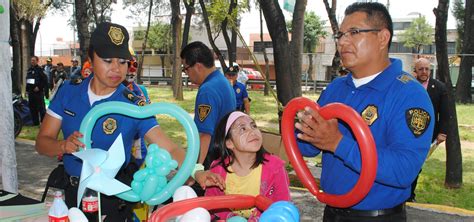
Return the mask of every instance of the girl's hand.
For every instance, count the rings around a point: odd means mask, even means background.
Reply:
[[[204,189],[209,186],[217,186],[222,190],[226,189],[225,188],[225,182],[221,176],[210,171],[196,171],[195,175],[195,179],[201,186]]]
[[[70,135],[66,140],[61,141],[60,146],[61,149],[63,153],[68,153],[68,154],[79,151],[79,148],[84,148],[85,146],[81,141],[80,143],[79,138],[82,138],[83,136],[80,132],[76,131]]]

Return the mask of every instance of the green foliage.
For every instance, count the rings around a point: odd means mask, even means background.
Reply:
[[[248,0],[244,0],[240,1],[236,0],[234,1],[238,1],[237,7],[233,9],[229,15],[228,11],[230,6],[230,0],[213,0],[212,2],[206,5],[206,7],[212,27],[211,27],[214,31],[219,32],[221,31],[220,28],[222,22],[227,18],[235,22],[237,22],[239,15],[240,14],[248,11]]]
[[[171,51],[172,43],[171,26],[172,25],[159,22],[157,23],[156,23],[151,26],[149,31],[147,44],[149,48],[152,48],[162,53],[165,53]]]
[[[457,53],[461,53],[463,45],[464,28],[465,28],[464,24],[465,10],[464,1],[462,0],[454,0],[453,9],[452,7],[452,12],[456,20],[456,26],[458,35],[456,41],[456,51]]]
[[[424,16],[420,16],[419,18],[414,19],[409,28],[405,32],[401,33],[400,38],[400,42],[402,42],[404,46],[410,48],[415,48],[419,54],[422,46],[427,45],[431,45],[434,40],[433,33],[434,35],[434,29],[429,25]]]
[[[48,7],[49,6],[42,3],[44,1],[36,0],[16,0],[11,2],[14,10],[16,11],[17,19],[25,19],[31,21],[32,21],[36,18],[43,17],[46,13]]]
[[[314,53],[321,37],[326,37],[328,33],[324,30],[324,26],[326,22],[325,20],[321,20],[321,18],[313,12],[305,12],[304,21],[304,32],[303,47],[304,53]],[[286,22],[287,29],[291,34],[292,30],[292,20]]]

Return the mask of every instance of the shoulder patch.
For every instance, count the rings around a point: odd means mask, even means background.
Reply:
[[[199,105],[198,108],[199,120],[202,122],[206,119],[210,112],[212,108],[210,105]]]
[[[361,116],[362,118],[367,125],[370,126],[377,120],[378,116],[378,108],[374,105],[369,105],[362,111]]]
[[[420,136],[425,132],[428,127],[430,123],[431,117],[429,113],[423,109],[421,108],[410,108],[412,109],[408,109],[405,113],[406,122],[408,126],[408,127],[415,137],[419,137]]]
[[[122,95],[123,93],[123,96],[133,103],[137,105],[141,106],[145,105],[145,103],[141,98],[137,96],[127,89],[124,89]]]
[[[78,84],[82,83],[82,79],[81,78],[77,78],[75,79],[70,81],[70,84],[73,85],[80,85]]]
[[[107,135],[113,134],[114,132],[117,128],[117,121],[114,119],[109,117],[104,121],[102,125],[103,127],[103,132]]]
[[[397,77],[397,79],[403,83],[405,84],[410,81],[414,80],[414,77],[408,74],[403,74]]]

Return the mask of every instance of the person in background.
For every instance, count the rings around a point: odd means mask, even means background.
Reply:
[[[348,208],[342,208],[326,205],[322,221],[406,221],[405,202],[411,194],[411,185],[423,165],[429,150],[434,122],[433,109],[427,93],[413,77],[402,70],[402,61],[388,57],[389,48],[393,34],[393,24],[389,13],[384,5],[376,2],[356,2],[347,7],[339,31],[334,37],[345,68],[351,72],[345,76],[334,79],[319,98],[318,105],[324,106],[330,103],[338,102],[349,106],[359,113],[368,126],[375,141],[378,161],[375,181],[367,195],[358,203]],[[358,143],[348,125],[335,119],[326,120],[315,110],[308,107],[297,114],[299,120],[296,124],[299,149],[304,156],[314,156],[322,152],[322,161],[321,188],[325,193],[342,194],[349,192],[360,177],[361,169],[361,155]]]
[[[47,78],[47,89],[45,89],[45,97],[48,98],[49,98],[49,91],[53,89],[54,85],[53,78],[53,71],[54,71],[52,63],[52,58],[50,57],[48,57],[46,61],[47,63],[43,68],[45,74]]]
[[[431,64],[426,58],[421,58],[415,61],[415,77],[421,84],[428,94],[432,103],[434,110],[434,129],[432,138],[431,142],[438,145],[446,140],[447,136],[449,120],[450,115],[448,105],[448,93],[445,84],[431,77]],[[406,201],[412,202],[416,201],[415,196],[416,198],[415,190],[417,185],[418,175],[412,184],[412,192],[410,198]]]
[[[80,79],[81,77],[81,73],[82,69],[80,65],[79,67],[79,61],[75,58],[74,57],[71,61],[72,63],[72,67],[71,65],[70,70],[69,79],[75,80],[76,79]]]
[[[146,104],[150,104],[151,102],[146,89],[143,85],[138,85],[136,82],[136,73],[138,65],[134,55],[133,51],[131,51],[133,58],[129,61],[128,70],[125,80],[121,83],[125,86],[136,96],[140,99],[142,103]],[[142,165],[145,159],[147,153],[147,149],[146,144],[144,138],[140,138],[138,134],[136,134],[134,142],[132,148],[132,154],[138,167]]]
[[[58,62],[56,68],[53,73],[54,83],[55,85],[58,84],[59,80],[65,81],[66,79],[67,81],[68,75],[66,71],[65,72],[64,64],[62,62]]]
[[[85,115],[95,106],[111,101],[117,101],[139,105],[141,100],[121,84],[125,78],[128,67],[128,62],[132,57],[128,49],[129,34],[123,26],[107,22],[103,22],[96,27],[91,36],[88,54],[94,68],[94,73],[82,81],[67,81],[59,89],[56,96],[51,102],[44,120],[37,137],[35,147],[39,154],[53,157],[63,155],[64,168],[66,172],[65,202],[70,207],[77,206],[77,195],[82,166],[82,161],[72,154],[86,146],[78,139],[84,136],[78,131]],[[150,143],[154,143],[169,152],[172,157],[181,165],[185,157],[185,152],[169,139],[159,125],[154,117],[140,119],[116,114],[107,114],[98,119],[91,133],[91,139],[95,148],[108,150],[118,136],[122,134],[126,158],[125,163],[114,178],[130,186],[135,170],[130,164],[131,157],[131,149],[134,138],[137,133]],[[132,209],[133,203],[127,202],[114,196],[101,195],[101,208],[106,221],[132,221]],[[224,183],[220,177],[207,171],[198,171],[195,175],[196,180],[202,185],[218,185]],[[89,215],[89,221],[97,221],[97,215]],[[63,139],[58,139],[60,130],[63,134]]]
[[[38,65],[38,56],[31,56],[31,67],[27,70],[26,81],[26,91],[28,94],[28,99],[29,107],[34,127],[38,125],[42,122],[46,112],[44,98],[48,83],[47,78],[44,72],[43,68]]]
[[[235,111],[223,117],[216,128],[214,144],[220,155],[211,165],[211,172],[218,174],[225,180],[225,191],[217,187],[207,187],[205,194],[207,196],[217,196],[233,194],[239,194],[255,196],[260,195],[267,197],[274,202],[281,201],[290,201],[289,180],[285,167],[285,163],[278,157],[267,152],[262,145],[263,142],[262,135],[254,120],[244,113],[239,111]],[[258,220],[262,212],[255,208],[239,210],[223,209],[213,212],[218,218],[224,220],[236,215],[244,217],[253,222]]]
[[[236,101],[236,110],[237,110],[250,114],[250,103],[247,90],[245,85],[237,81],[237,75],[239,72],[239,67],[237,66],[230,66],[232,67],[228,67],[225,73],[226,78],[228,79],[235,93]]]

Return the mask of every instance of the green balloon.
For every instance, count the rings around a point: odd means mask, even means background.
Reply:
[[[4,8],[1,4],[0,6],[0,14],[3,14],[4,12]]]

